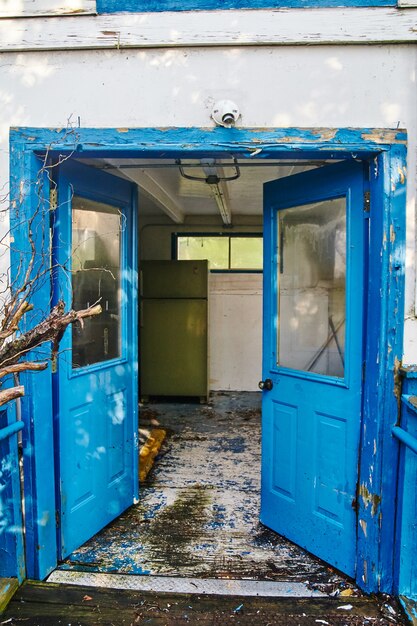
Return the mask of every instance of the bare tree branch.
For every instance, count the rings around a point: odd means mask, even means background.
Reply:
[[[10,389],[2,389],[4,378],[9,375],[16,375],[22,372],[41,371],[47,368],[50,356],[55,357],[59,349],[59,344],[68,325],[77,322],[83,325],[83,319],[102,313],[98,298],[95,304],[79,311],[72,310],[66,311],[63,300],[56,303],[57,294],[50,289],[59,268],[72,287],[71,271],[64,262],[57,266],[54,260],[54,245],[62,245],[50,237],[51,210],[57,208],[51,205],[50,189],[56,188],[55,171],[61,163],[71,158],[78,142],[77,131],[69,118],[65,135],[59,139],[68,145],[69,150],[51,159],[50,152],[55,145],[48,146],[39,169],[33,179],[21,179],[12,198],[0,188],[0,203],[5,207],[0,213],[13,216],[13,223],[8,230],[1,229],[0,242],[0,260],[5,260],[8,254],[14,255],[14,271],[12,276],[11,268],[4,269],[0,275],[0,406],[24,395],[24,388],[18,384]],[[32,362],[30,352],[46,343],[52,343],[52,348],[45,357],[45,361]],[[51,294],[44,298],[44,308],[33,307],[34,297],[39,291]],[[72,250],[68,259],[68,266],[71,267]],[[26,202],[30,195],[30,207]],[[32,310],[34,315],[27,315]]]
[[[0,407],[7,403],[24,395],[24,386],[18,386],[12,388],[0,391]]]
[[[9,311],[9,307],[6,307],[5,316],[2,323],[2,331],[0,331],[0,341],[1,343],[8,337],[14,334],[19,328],[19,324],[24,314],[29,311],[33,309],[33,305],[28,303],[27,301],[23,301],[18,303],[16,311],[10,310]]]
[[[53,352],[56,352],[60,340],[64,332],[68,325],[84,318],[100,314],[102,309],[99,304],[94,305],[86,309],[79,311],[71,310],[65,313],[65,306],[63,301],[59,301],[53,308],[48,316],[34,327],[19,337],[8,343],[0,350],[0,363],[2,368],[15,364],[24,355],[46,342],[53,341]]]
[[[0,368],[0,379],[10,374],[15,374],[20,373],[26,371],[41,371],[46,369],[48,365],[48,362],[24,362],[9,366],[8,367]]]

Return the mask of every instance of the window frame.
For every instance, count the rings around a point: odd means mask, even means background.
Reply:
[[[231,251],[230,240],[233,238],[258,238],[263,240],[263,231],[238,232],[233,233],[218,231],[206,231],[208,232],[196,231],[191,232],[175,231],[171,237],[171,260],[178,260],[178,239],[181,237],[210,237],[229,238],[229,265],[230,267],[231,255]],[[210,273],[217,274],[227,273],[244,274],[263,274],[263,265],[261,269],[234,269],[229,267],[228,269],[209,269]]]

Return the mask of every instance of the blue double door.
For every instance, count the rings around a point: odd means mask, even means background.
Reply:
[[[264,329],[261,522],[347,574],[356,576],[357,490],[362,404],[363,351],[367,230],[368,222],[364,204],[363,168],[360,163],[350,162],[331,165],[267,183],[264,189]]]
[[[261,522],[353,577],[356,557],[356,497],[362,404],[364,291],[366,267],[367,215],[363,207],[364,188],[362,164],[353,162],[337,164],[267,183],[264,190],[264,301],[263,392]],[[55,377],[55,406],[57,441],[57,471],[59,478],[60,556],[64,558],[133,503],[138,489],[137,452],[137,319],[135,189],[127,181],[70,161],[60,166],[53,244],[56,273],[54,296],[82,310],[99,302],[104,312],[68,329],[63,337]]]
[[[58,199],[53,228],[53,261],[55,266],[54,301],[63,300],[68,308],[83,310],[99,303],[102,310],[100,315],[89,317],[69,327],[62,338],[54,376],[56,440],[56,469],[58,477],[59,541],[59,557],[64,558],[132,504],[138,492],[137,407],[137,329],[136,319],[137,301],[135,188],[126,181],[93,168],[69,161],[59,166]]]

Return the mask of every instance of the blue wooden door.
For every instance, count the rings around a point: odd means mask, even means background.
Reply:
[[[364,286],[367,215],[364,209],[363,168],[358,162],[331,165],[267,183],[264,188],[264,314],[263,416],[261,522],[351,576],[355,575],[356,541],[356,495],[358,471],[363,363]]]
[[[61,343],[55,378],[55,404],[58,458],[60,517],[60,553],[63,558],[102,528],[133,503],[138,488],[137,449],[137,338],[136,317],[137,299],[135,258],[136,226],[133,187],[127,181],[76,163],[66,162],[59,167],[58,204],[54,225],[53,246],[57,268],[54,289],[54,300],[61,298],[69,305],[80,311],[97,302],[102,306],[102,314],[68,328]]]

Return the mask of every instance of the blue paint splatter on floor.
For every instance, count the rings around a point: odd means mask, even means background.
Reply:
[[[61,567],[67,569],[86,569],[90,571],[162,575],[188,577],[243,578],[259,580],[279,580],[308,581],[318,585],[328,584],[336,585],[345,580],[320,561],[263,526],[259,523],[260,483],[260,393],[216,393],[208,406],[182,403],[170,404],[151,404],[141,409],[141,428],[164,427],[168,434],[152,471],[140,489],[141,500],[78,550],[74,551]]]
[[[209,452],[225,452],[242,453],[246,451],[246,441],[244,437],[240,436],[225,439],[227,438],[220,437],[216,438],[215,443],[209,447]]]

